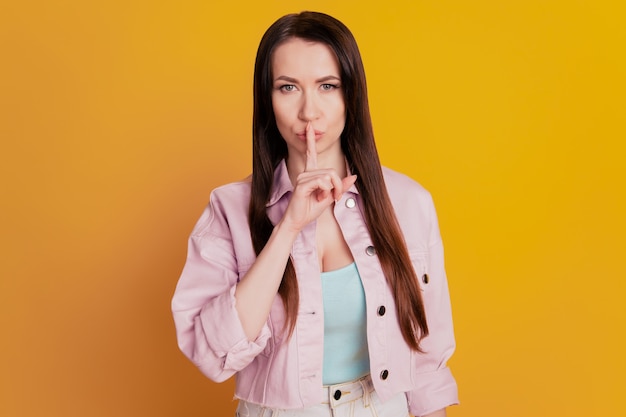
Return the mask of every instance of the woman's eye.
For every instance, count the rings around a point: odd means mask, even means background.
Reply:
[[[327,91],[333,90],[337,88],[338,88],[338,86],[333,84],[322,84],[321,87],[322,90]]]
[[[282,91],[286,92],[290,92],[295,90],[295,86],[293,85],[282,85],[279,89]]]

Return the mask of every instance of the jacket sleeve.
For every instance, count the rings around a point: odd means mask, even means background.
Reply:
[[[202,215],[189,239],[187,259],[173,297],[172,308],[179,346],[183,353],[208,377],[217,382],[224,381],[251,363],[254,358],[265,349],[270,334],[269,328],[266,323],[256,340],[250,342],[245,334],[236,310],[234,292],[241,272],[235,254],[232,236],[228,223],[218,205],[212,201]]]
[[[448,285],[444,265],[443,247],[436,214],[432,200],[428,194],[429,241],[428,246],[428,254],[424,271],[417,271],[423,293],[423,297],[429,331],[429,335],[422,340],[421,346],[425,353],[415,353],[415,359],[413,379],[414,383],[413,388],[407,395],[410,412],[416,416],[422,416],[454,404],[458,404],[457,384],[447,365],[448,360],[455,350],[455,342]],[[423,274],[428,274],[426,279]]]

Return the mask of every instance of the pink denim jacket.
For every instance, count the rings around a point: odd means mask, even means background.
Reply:
[[[247,218],[251,183],[244,181],[221,186],[212,192],[210,202],[197,223],[189,239],[188,257],[172,301],[172,307],[180,349],[206,376],[215,381],[223,381],[237,374],[235,397],[274,408],[302,408],[322,402],[322,377],[324,321],[323,311],[320,272],[315,243],[315,222],[309,224],[298,236],[291,253],[299,283],[300,303],[296,327],[290,340],[282,332],[285,316],[281,299],[276,296],[269,318],[256,340],[250,342],[245,335],[235,307],[234,289],[255,260]],[[376,392],[383,401],[400,392],[405,392],[411,413],[418,416],[458,403],[456,383],[446,363],[455,349],[451,311],[438,222],[430,193],[406,176],[384,168],[386,185],[407,244],[412,262],[420,280],[430,333],[422,342],[423,353],[412,351],[405,343],[398,324],[394,300],[384,277],[361,212],[362,202],[354,185],[335,205],[334,212],[360,273],[366,297],[367,333],[371,375]],[[283,161],[276,170],[271,198],[267,205],[269,219],[275,224],[280,220],[286,208],[293,188]]]

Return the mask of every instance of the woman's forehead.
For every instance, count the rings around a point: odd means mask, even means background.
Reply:
[[[273,52],[271,61],[274,77],[282,75],[292,76],[298,74],[316,76],[339,75],[339,64],[334,52],[327,44],[320,42],[307,40],[300,38],[291,38],[277,46]]]

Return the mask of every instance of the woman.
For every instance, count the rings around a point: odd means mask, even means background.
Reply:
[[[236,374],[240,416],[336,416],[340,415],[406,417],[409,412],[416,416],[445,416],[445,407],[458,403],[456,383],[446,364],[455,347],[441,240],[431,195],[411,179],[380,166],[370,120],[364,71],[357,45],[350,31],[340,21],[321,13],[305,12],[281,17],[265,33],[258,49],[254,76],[253,173],[250,179],[213,190],[210,202],[190,236],[188,258],[172,302],[180,349],[210,378],[220,382]]]

